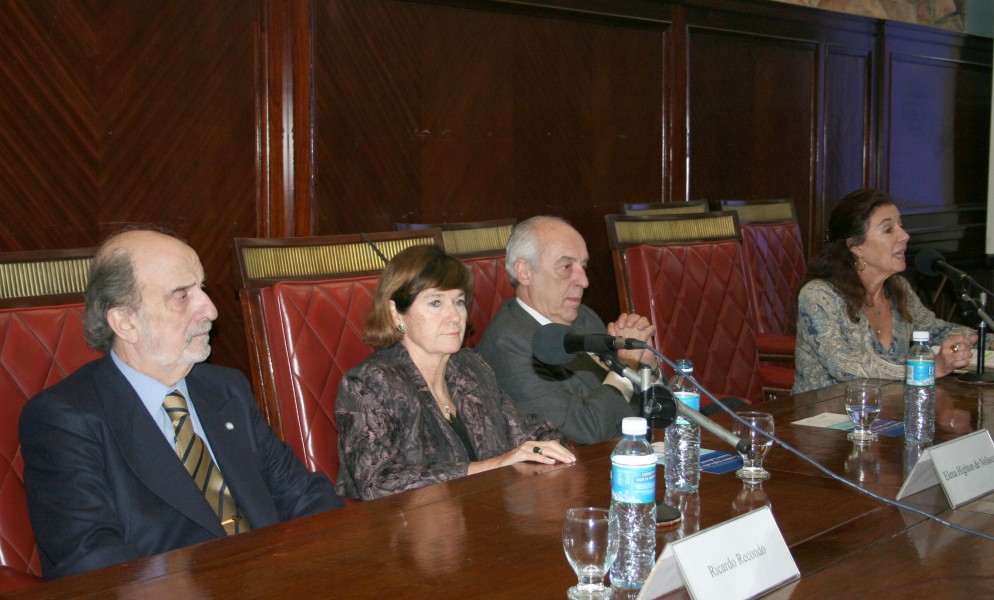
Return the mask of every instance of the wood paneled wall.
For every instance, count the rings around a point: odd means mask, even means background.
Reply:
[[[316,14],[315,101],[318,230],[321,234],[392,229],[395,222],[453,222],[553,214],[565,217],[584,233],[591,250],[592,276],[588,297],[613,303],[616,295],[603,215],[617,211],[621,202],[656,202],[662,195],[663,52],[666,24],[630,22],[528,11],[507,13],[385,0],[320,0]]]
[[[216,361],[247,368],[247,355],[237,300],[233,293],[227,239],[255,234],[258,187],[256,44],[258,5],[240,0],[159,0],[91,2],[71,0],[0,0],[0,143],[0,251],[93,246],[127,223],[153,223],[174,230],[200,252],[213,298],[223,316],[215,325],[214,353]]]
[[[842,194],[866,184],[890,189],[904,207],[942,212],[985,200],[991,91],[991,41],[931,29],[754,0],[434,0],[139,0],[0,0],[0,174],[0,250],[90,246],[125,223],[152,221],[176,230],[200,252],[220,312],[213,361],[245,368],[248,364],[226,244],[234,236],[326,234],[391,229],[396,221],[451,222],[552,213],[567,217],[586,236],[593,261],[588,303],[609,319],[618,311],[603,219],[626,202],[790,196],[797,202],[808,251],[816,252],[828,213]]]

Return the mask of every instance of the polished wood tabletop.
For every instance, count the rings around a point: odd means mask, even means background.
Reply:
[[[564,511],[571,506],[608,506],[610,499],[610,455],[614,442],[577,448],[578,462],[569,466],[515,465],[219,540],[28,588],[9,595],[10,599],[109,598],[563,598],[576,579],[562,551],[561,532]],[[685,514],[678,527],[657,531],[657,553],[666,543],[765,505],[769,506],[803,577],[767,595],[774,598],[858,597],[883,592],[882,598],[917,597],[924,593],[984,596],[993,588],[994,565],[979,559],[994,553],[994,543],[938,525],[916,512],[894,508],[859,491],[865,488],[892,500],[921,449],[906,447],[902,438],[881,438],[865,449],[848,442],[844,431],[793,425],[793,421],[826,412],[844,413],[843,386],[839,385],[755,406],[774,414],[778,436],[854,486],[836,480],[779,446],[772,450],[765,464],[773,476],[760,487],[747,488],[733,474],[703,474],[698,494],[669,494],[667,498]],[[970,386],[945,377],[938,384],[936,444],[994,424],[994,389]],[[974,529],[994,534],[994,508],[983,499],[951,511],[940,488],[934,487],[906,499],[908,505]],[[885,395],[881,418],[900,420],[903,414],[903,384],[883,381]],[[706,431],[702,437],[706,449],[730,450]],[[660,469],[657,493],[666,494]],[[731,418],[724,414],[715,419],[728,427]],[[685,589],[668,597],[689,598]],[[635,595],[616,593],[616,599]]]

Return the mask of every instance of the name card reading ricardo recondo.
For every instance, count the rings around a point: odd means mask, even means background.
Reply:
[[[636,600],[655,598],[686,586],[691,597],[705,599],[742,600],[754,597],[799,577],[799,572],[774,519],[769,507],[762,507],[713,527],[668,544],[654,566]]]
[[[895,498],[899,500],[940,483],[951,507],[956,508],[994,490],[994,442],[986,428],[956,439],[925,449]]]

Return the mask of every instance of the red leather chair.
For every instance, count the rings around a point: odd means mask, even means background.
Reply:
[[[795,342],[793,331],[796,310],[795,299],[806,270],[805,254],[793,200],[788,199],[770,200],[721,200],[722,209],[734,211],[739,215],[742,231],[747,279],[750,289],[750,300],[756,320],[760,359],[793,366]]]
[[[58,382],[84,364],[101,355],[86,346],[82,325],[82,297],[93,249],[8,253],[0,255],[0,594],[41,581],[41,566],[28,514],[23,481],[23,463],[18,435],[18,423],[21,410],[28,400],[43,389]]]
[[[717,396],[735,396],[754,403],[763,401],[768,396],[789,391],[793,383],[793,370],[760,364],[754,323],[743,264],[741,237],[736,214],[727,212],[651,217],[609,215],[606,218],[622,306],[648,317],[655,327],[657,348],[672,360],[687,358],[693,361],[697,379]]]
[[[447,253],[460,258],[473,275],[474,297],[469,309],[469,328],[463,345],[472,349],[478,343],[490,321],[505,301],[515,296],[514,291],[504,264],[507,242],[516,222],[513,218],[490,221],[434,224],[396,223],[398,230],[415,231],[438,227],[441,231]]]
[[[274,430],[288,443],[310,470],[323,472],[335,482],[339,465],[334,410],[340,377],[373,351],[362,342],[363,325],[382,269],[391,256],[414,244],[442,244],[441,231],[430,229],[425,231],[276,239],[236,238],[232,243],[236,271],[241,277],[240,297],[243,311],[255,392],[261,408]]]

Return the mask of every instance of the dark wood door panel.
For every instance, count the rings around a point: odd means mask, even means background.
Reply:
[[[83,4],[65,2],[53,3],[24,1],[5,1],[0,10],[0,115],[0,204],[0,247],[3,251],[92,246],[97,236],[97,228],[93,218],[97,204],[98,176],[96,169],[99,156],[97,110],[92,100],[94,68],[92,58],[97,52],[97,41],[92,16]]]
[[[152,223],[171,229],[187,239],[200,254],[220,315],[216,328],[213,362],[247,367],[240,312],[231,281],[227,239],[256,233],[256,80],[255,33],[258,21],[257,3],[234,0],[190,1],[162,0],[115,0],[101,3],[5,1],[0,16],[0,72],[0,151],[4,164],[0,178],[0,244],[3,250],[63,248],[92,246],[127,223]]]
[[[806,222],[814,194],[818,70],[817,45],[812,42],[737,33],[690,29],[690,94],[689,111],[690,197],[716,200],[731,199],[794,198],[802,224]]]
[[[665,25],[526,10],[503,12],[463,9],[419,3],[376,0],[361,3],[330,0],[317,3],[315,26],[315,102],[316,206],[319,234],[392,229],[394,222],[459,222],[511,217],[521,220],[537,214],[556,214],[568,218],[586,237],[597,277],[588,296],[605,314],[617,312],[602,215],[620,211],[623,201],[660,201],[662,192],[663,49]]]

